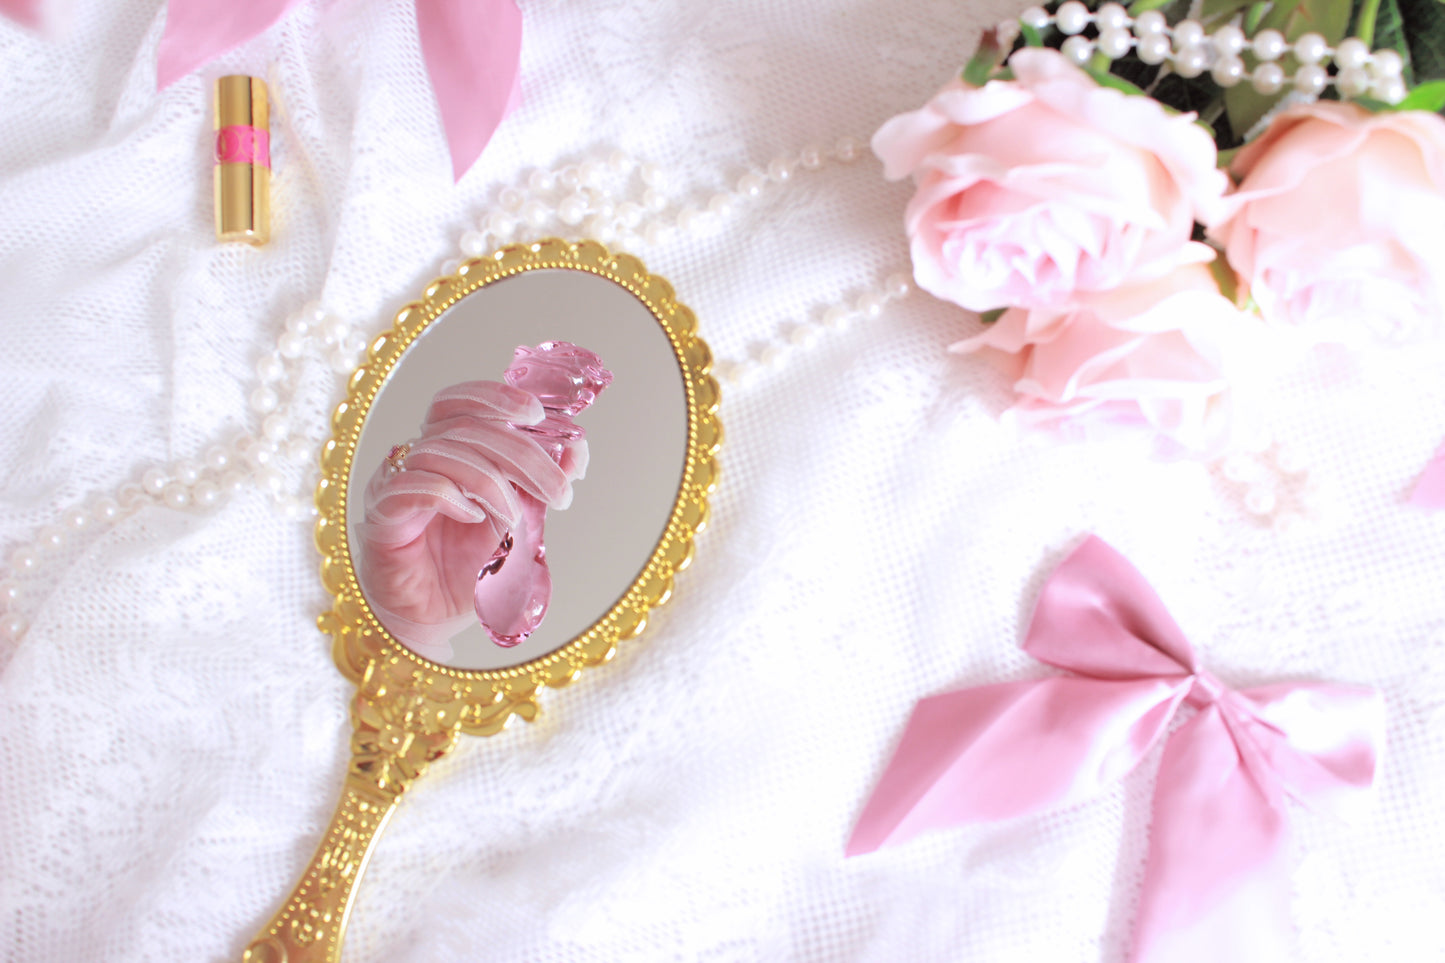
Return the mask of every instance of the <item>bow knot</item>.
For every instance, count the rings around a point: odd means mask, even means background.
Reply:
[[[1168,735],[1157,780],[1143,888],[1129,961],[1135,963],[1228,960],[1267,963],[1289,956],[1286,796],[1315,805],[1349,801],[1371,785],[1382,731],[1382,705],[1372,689],[1324,683],[1293,683],[1234,690],[1198,666],[1195,652],[1143,576],[1103,541],[1092,535],[1051,574],[1035,607],[1023,647],[1031,656],[1075,675],[977,687],[921,700],[848,845],[848,855],[868,852],[938,827],[1017,816],[1086,799],[1133,769],[1169,730],[1181,704],[1198,711]]]

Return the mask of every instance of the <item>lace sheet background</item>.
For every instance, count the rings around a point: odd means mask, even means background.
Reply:
[[[467,739],[409,793],[374,855],[349,928],[345,960],[1120,960],[1141,877],[1153,764],[1093,802],[1036,818],[939,834],[845,863],[841,847],[916,698],[952,687],[1041,674],[1017,646],[1041,573],[1093,529],[1143,569],[1217,674],[1236,685],[1301,676],[1373,684],[1388,698],[1390,736],[1373,809],[1349,826],[1298,810],[1293,916],[1302,961],[1440,959],[1445,898],[1445,517],[1409,510],[1402,498],[1445,432],[1441,349],[1376,354],[1290,374],[1277,397],[1275,426],[1338,491],[1337,510],[1316,528],[1284,536],[1250,519],[1229,487],[1198,464],[1161,462],[1125,445],[1038,445],[997,423],[1006,395],[993,373],[941,350],[976,322],[916,292],[724,392],[724,480],[694,565],[644,637],[570,689],[546,693],[542,718],[491,739]],[[664,169],[668,194],[701,201],[777,155],[872,132],[885,117],[920,104],[969,53],[979,27],[1013,11],[1009,3],[526,1],[522,99],[477,166],[454,188],[408,5],[359,0],[306,4],[238,53],[157,95],[153,68],[164,12],[159,0],[77,4],[70,28],[46,41],[0,22],[0,309],[6,346],[0,366],[0,532],[7,552],[87,497],[250,430],[254,363],[310,299],[367,331],[380,329],[456,252],[457,238],[528,170],[621,150]],[[314,621],[327,604],[307,523],[286,520],[264,493],[248,488],[209,512],[152,508],[76,539],[26,584],[27,636],[0,651],[0,957],[7,961],[232,960],[281,902],[329,817],[346,759],[348,694]],[[695,309],[718,358],[735,360],[907,264],[900,214],[908,193],[870,157],[798,176],[705,229],[659,244],[627,243]],[[209,80],[236,69],[268,75],[274,91],[274,242],[259,250],[216,244],[211,225]],[[318,356],[307,361],[295,410],[320,439],[341,383]],[[302,492],[309,470],[286,468],[286,485]]]

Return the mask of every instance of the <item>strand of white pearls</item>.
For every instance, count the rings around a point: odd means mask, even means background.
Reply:
[[[327,431],[324,413],[294,411],[301,363],[308,358],[324,358],[338,375],[348,375],[359,361],[368,340],[348,322],[312,302],[287,321],[274,349],[263,354],[256,364],[257,383],[247,399],[257,430],[227,444],[211,445],[196,458],[146,468],[138,481],[63,510],[60,523],[42,529],[33,542],[13,549],[6,574],[0,580],[0,638],[14,640],[24,635],[29,625],[20,612],[26,584],[37,580],[43,564],[75,546],[80,536],[114,524],[147,506],[162,505],[175,510],[213,509],[229,493],[254,485],[272,496],[288,518],[310,519],[316,511],[306,494],[315,486],[315,469],[299,470],[312,460]],[[831,162],[849,164],[864,155],[864,141],[843,136],[829,149],[811,145],[740,175],[733,190],[712,193],[704,199],[676,202],[666,197],[666,178],[656,165],[637,162],[621,152],[552,170],[536,169],[525,175],[524,186],[501,188],[492,210],[459,240],[462,257],[477,257],[518,238],[519,233],[555,233],[578,227],[597,240],[660,244],[677,232],[692,232],[719,222],[743,201],[759,197],[770,187],[788,184],[799,171],[818,171]],[[786,348],[812,343],[821,328],[843,328],[852,318],[877,316],[885,303],[908,292],[908,278],[899,272],[845,304],[824,310],[816,323],[793,325],[784,341],[759,347],[750,361],[718,363],[718,373],[735,382],[760,365],[773,364]],[[442,275],[454,274],[461,260],[451,258],[442,265]],[[287,484],[287,475],[301,475],[299,486]]]
[[[144,468],[138,481],[126,483],[113,493],[98,495],[62,510],[59,522],[42,528],[33,540],[12,550],[0,587],[0,639],[17,640],[28,630],[28,623],[20,611],[27,585],[36,581],[44,564],[73,549],[80,540],[149,506],[162,505],[174,510],[209,510],[219,505],[226,495],[253,485],[272,496],[287,518],[308,519],[316,514],[314,506],[302,493],[315,486],[315,469],[305,472],[300,467],[313,461],[327,428],[323,414],[311,411],[297,418],[293,406],[297,393],[285,390],[297,383],[299,364],[304,357],[329,355],[330,366],[337,372],[351,372],[367,342],[350,324],[312,303],[288,320],[275,348],[261,356],[256,365],[257,382],[248,399],[257,432],[209,446],[196,457]],[[302,475],[299,490],[289,490],[287,475]]]
[[[1097,52],[1110,60],[1120,59],[1133,50],[1144,64],[1166,64],[1174,73],[1189,79],[1208,71],[1214,81],[1224,88],[1248,81],[1260,94],[1276,94],[1290,84],[1299,95],[1316,98],[1332,83],[1342,98],[1372,97],[1394,105],[1406,97],[1402,57],[1390,49],[1372,51],[1359,38],[1348,38],[1332,49],[1319,33],[1306,33],[1290,45],[1278,30],[1266,29],[1249,38],[1232,22],[1208,34],[1199,20],[1185,19],[1171,27],[1160,12],[1152,9],[1132,18],[1120,3],[1106,3],[1094,12],[1077,0],[1068,0],[1052,15],[1038,5],[1023,11],[1017,23],[1008,20],[999,26],[1000,42],[1008,46],[1018,37],[1019,22],[1039,31],[1052,24],[1067,36],[1060,51],[1076,64],[1087,64]],[[1289,56],[1296,62],[1292,77],[1279,61]],[[1251,72],[1241,55],[1248,50],[1258,62]],[[1094,38],[1083,36],[1091,25],[1097,31]],[[1325,62],[1332,62],[1335,73],[1327,71]]]
[[[1261,432],[1242,449],[1225,456],[1214,464],[1216,471],[1236,493],[1248,514],[1283,533],[1295,530],[1306,521],[1318,521],[1332,511],[1330,494],[1323,483],[1311,472],[1308,464],[1296,448],[1276,441],[1267,433]]]

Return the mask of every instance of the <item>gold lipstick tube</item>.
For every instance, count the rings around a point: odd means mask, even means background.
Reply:
[[[214,106],[216,134],[214,180],[216,234],[221,241],[243,241],[257,245],[267,243],[270,231],[269,191],[270,183],[269,110],[265,83],[258,78],[242,75],[220,77],[215,83]]]

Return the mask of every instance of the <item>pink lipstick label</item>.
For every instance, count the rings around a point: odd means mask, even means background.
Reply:
[[[234,125],[221,128],[216,132],[215,159],[216,163],[248,163],[270,168],[269,147],[269,131],[247,125]]]

